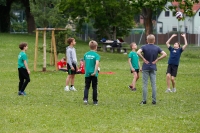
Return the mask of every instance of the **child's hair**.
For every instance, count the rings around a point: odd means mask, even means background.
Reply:
[[[72,38],[68,38],[67,41],[68,44],[70,45],[73,41],[74,40],[76,39]]]
[[[19,44],[19,47],[22,51],[24,48],[24,46],[25,48],[28,44],[25,42],[23,42]]]
[[[65,61],[66,61],[66,58],[65,57],[61,58]]]
[[[133,42],[130,44],[130,48],[132,49],[132,46],[137,43]]]
[[[89,46],[91,50],[95,50],[98,45],[98,43],[96,41],[92,40],[89,42]]]
[[[147,37],[147,42],[150,43],[154,43],[155,41],[155,36],[153,34],[149,34]]]
[[[175,42],[179,45],[179,49],[181,46],[179,42]]]

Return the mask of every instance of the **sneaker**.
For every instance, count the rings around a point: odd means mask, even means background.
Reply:
[[[140,105],[141,104],[146,104],[146,101],[141,101]]]
[[[86,106],[88,104],[88,100],[86,99],[83,101]]]
[[[93,102],[94,105],[98,105],[98,102],[96,101]]]
[[[152,101],[152,104],[155,105],[156,103],[156,101]]]
[[[74,87],[73,85],[71,88],[70,86],[70,90],[73,91],[77,91]]]
[[[164,92],[169,93],[173,92],[170,90],[172,89],[168,89]]]
[[[66,91],[70,91],[68,86],[67,86],[63,89]]]
[[[21,92],[24,94],[22,95],[27,95],[25,91]]]
[[[20,91],[19,90],[18,95],[23,96],[24,96],[24,93]]]
[[[174,88],[173,87],[172,92],[176,92],[176,88]]]

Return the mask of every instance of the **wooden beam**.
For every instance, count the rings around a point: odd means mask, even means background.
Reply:
[[[38,44],[38,32],[40,31],[36,30],[36,36],[35,47],[35,51],[34,64],[34,71],[36,71],[37,67],[37,58]]]

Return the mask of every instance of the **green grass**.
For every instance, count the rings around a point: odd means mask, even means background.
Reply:
[[[111,53],[97,52],[101,55],[100,67],[102,72],[114,72],[113,75],[100,74],[99,77],[98,93],[99,105],[97,106],[92,105],[92,89],[90,89],[89,100],[89,105],[83,105],[84,75],[77,75],[75,79],[75,86],[78,92],[64,92],[65,81],[67,74],[63,72],[55,71],[55,67],[49,65],[50,54],[47,54],[47,72],[41,72],[43,61],[42,53],[38,51],[37,71],[33,72],[34,58],[35,35],[30,35],[0,34],[0,92],[0,133],[60,133],[64,132],[69,133],[77,132],[88,133],[128,133],[132,132],[151,133],[186,133],[191,132],[198,133],[200,130],[200,102],[200,89],[199,85],[200,77],[200,48],[187,46],[189,47],[182,53],[177,79],[176,77],[177,89],[177,93],[165,94],[166,87],[165,74],[167,66],[167,62],[168,56],[157,64],[158,69],[157,74],[157,105],[151,105],[151,88],[149,82],[148,91],[148,100],[146,105],[138,105],[142,99],[142,82],[141,78],[137,83],[137,92],[131,92],[127,87],[133,79],[127,62],[127,55],[116,53]],[[29,66],[31,70],[31,81],[26,88],[27,96],[18,96],[18,83],[17,56],[20,50],[17,45],[22,41],[28,42],[29,48],[27,52],[29,60]],[[82,58],[85,52],[89,50],[87,43],[78,41],[76,46],[78,59]],[[162,47],[169,55],[169,53],[164,44]],[[42,46],[42,38],[40,38],[39,46]],[[59,59],[65,55],[60,54]],[[140,78],[143,75],[140,72]]]

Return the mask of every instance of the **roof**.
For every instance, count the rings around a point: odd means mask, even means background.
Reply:
[[[193,12],[197,13],[196,12],[200,9],[200,0],[198,4],[194,4],[192,8]],[[177,6],[178,6],[178,2],[172,2],[172,5]]]

